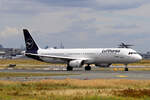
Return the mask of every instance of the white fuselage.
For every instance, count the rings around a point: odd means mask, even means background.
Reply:
[[[85,61],[87,61],[84,63],[89,64],[95,64],[108,63],[108,64],[115,63],[122,63],[124,64],[133,63],[141,60],[142,58],[135,50],[127,48],[97,48],[93,49],[40,49],[38,50],[38,54],[41,55],[50,56],[48,55],[59,57],[57,58],[62,57],[67,57],[79,60],[86,59]],[[42,59],[44,61],[54,63],[67,63],[64,60],[52,58],[41,57],[40,59]]]

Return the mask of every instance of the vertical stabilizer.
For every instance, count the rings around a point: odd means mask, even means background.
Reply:
[[[23,29],[24,36],[26,48],[26,53],[33,53],[37,54],[37,52],[39,48],[35,42],[27,29]]]

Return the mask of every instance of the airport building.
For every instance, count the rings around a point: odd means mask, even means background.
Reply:
[[[4,48],[1,44],[0,46],[0,58],[3,59],[12,59],[12,58],[17,56],[18,55],[22,55],[22,51],[25,51],[22,49],[8,48]]]

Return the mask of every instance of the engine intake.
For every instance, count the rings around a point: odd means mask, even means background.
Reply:
[[[73,60],[69,62],[69,66],[72,67],[76,67],[77,68],[82,67],[82,66],[84,63],[84,61],[82,60]]]

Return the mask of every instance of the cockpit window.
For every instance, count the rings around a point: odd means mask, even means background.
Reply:
[[[129,55],[136,54],[138,53],[136,52],[129,52]]]

